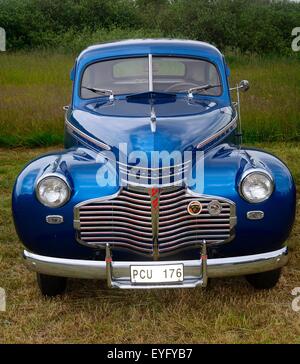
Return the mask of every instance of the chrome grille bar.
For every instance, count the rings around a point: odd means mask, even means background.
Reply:
[[[142,166],[138,165],[129,165],[119,162],[118,163],[118,169],[120,174],[120,178],[122,182],[126,185],[131,186],[137,186],[139,185],[148,188],[155,184],[161,187],[180,185],[182,186],[185,180],[191,165],[191,160],[187,160],[177,164],[171,164],[167,166],[153,167]]]

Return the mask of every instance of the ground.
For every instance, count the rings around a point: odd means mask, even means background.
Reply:
[[[293,288],[300,287],[300,215],[298,211],[296,223],[288,243],[292,252],[289,265],[284,268],[282,277],[277,287],[270,291],[255,291],[243,278],[221,279],[214,279],[207,289],[182,290],[128,291],[108,290],[101,281],[70,280],[67,292],[64,296],[53,299],[46,299],[41,296],[37,288],[34,273],[27,271],[22,262],[22,246],[18,239],[12,222],[10,196],[15,177],[27,161],[42,153],[46,149],[0,149],[0,287],[5,288],[7,295],[7,312],[0,312],[0,343],[232,343],[300,343],[300,312],[293,311],[292,302],[295,297],[291,293]],[[297,185],[300,186],[300,172],[299,167],[300,145],[278,143],[258,145],[277,155],[288,164],[294,175]]]

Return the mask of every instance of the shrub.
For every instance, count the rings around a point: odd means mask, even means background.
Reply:
[[[7,38],[7,49],[12,50],[31,48],[49,48],[58,46],[67,50],[77,50],[83,45],[92,43],[94,39],[100,41],[133,37],[141,37],[158,36],[194,39],[207,41],[223,49],[229,48],[238,50],[244,53],[273,54],[291,54],[291,32],[293,28],[300,25],[300,3],[286,1],[256,0],[104,0],[0,0],[0,27],[6,28]]]

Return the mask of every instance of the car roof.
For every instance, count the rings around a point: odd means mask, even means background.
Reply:
[[[81,52],[76,61],[83,66],[83,65],[97,60],[114,57],[125,56],[139,56],[148,54],[188,56],[206,58],[217,63],[222,62],[223,56],[221,52],[217,48],[210,44],[204,42],[188,40],[168,39],[134,39],[130,40],[125,40],[99,44],[90,46]]]

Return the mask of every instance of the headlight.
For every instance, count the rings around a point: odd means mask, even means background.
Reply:
[[[55,176],[47,176],[39,181],[36,187],[36,195],[38,199],[42,204],[46,206],[56,208],[54,207],[59,207],[65,204],[69,200],[70,196],[70,189],[68,185],[62,178]]]
[[[240,186],[240,192],[243,198],[249,202],[254,203],[258,203],[263,201],[269,198],[273,192],[274,186],[273,180],[271,176],[267,172],[261,171],[254,171],[248,173],[242,180]]]

